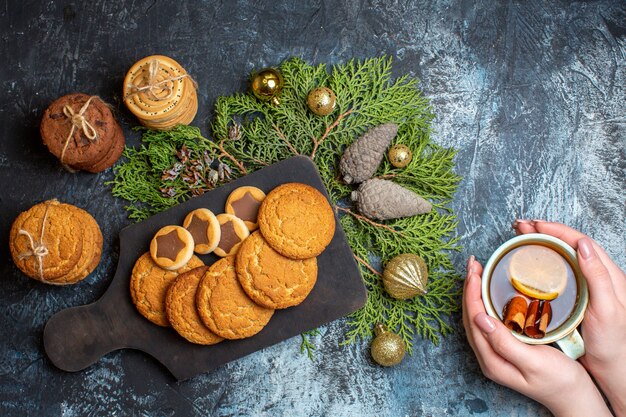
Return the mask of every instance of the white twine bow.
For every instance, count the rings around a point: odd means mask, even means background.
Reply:
[[[148,79],[146,85],[139,87],[135,85],[130,85],[131,92],[129,96],[142,92],[147,91],[154,100],[158,101],[170,99],[174,93],[174,89],[167,83],[179,80],[190,76],[187,73],[179,76],[166,78],[160,81],[156,81],[160,68],[160,64],[159,60],[155,58],[150,61],[148,69]],[[159,98],[154,91],[158,88],[162,91],[167,91],[167,94],[163,97]],[[193,81],[195,86],[195,82]]]
[[[78,113],[75,113],[73,109],[68,105],[63,106],[63,112],[68,119],[70,120],[72,125],[69,133],[67,137],[62,151],[60,160],[69,171],[76,172],[64,164],[64,157],[71,139],[72,138],[76,128],[80,129],[87,138],[91,141],[95,141],[97,138],[97,133],[95,129],[86,119],[84,115],[91,102],[97,96],[92,96],[82,106]]]
[[[43,238],[45,231],[45,226],[48,214],[49,205],[46,205],[46,210],[42,222],[42,226],[38,245],[36,244],[32,236],[28,231],[21,229],[18,231],[18,235],[22,235],[26,236],[29,240],[30,250],[19,254],[18,257],[20,260],[34,256],[37,262],[38,266],[39,276],[40,280],[43,280],[43,257],[49,254],[47,247],[43,243]]]

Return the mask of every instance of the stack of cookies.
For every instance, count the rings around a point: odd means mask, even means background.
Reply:
[[[208,345],[227,339],[238,339],[250,337],[261,331],[270,320],[275,310],[293,307],[304,301],[315,285],[317,278],[317,256],[322,253],[334,236],[335,220],[333,211],[325,197],[316,189],[305,184],[289,183],[278,187],[266,195],[256,187],[241,187],[233,191],[226,202],[225,212],[216,216],[207,209],[193,210],[185,219],[183,228],[168,225],[157,232],[151,244],[151,251],[140,258],[135,266],[131,280],[131,293],[140,313],[160,326],[170,324],[178,333],[190,342]],[[186,260],[189,248],[195,248],[197,253],[207,253],[212,250],[224,258],[209,266],[199,266],[195,255],[180,269],[169,271],[173,263]],[[159,311],[159,319],[155,321],[153,311]],[[146,269],[151,271],[147,279]]]
[[[57,285],[66,285],[81,281],[93,271],[99,263],[101,257],[103,238],[99,226],[89,213],[73,205],[61,203],[56,200],[49,200],[34,206],[19,215],[13,224],[10,233],[10,249],[13,260],[20,270],[30,277],[45,283]]]
[[[195,83],[180,64],[171,58],[160,55],[153,55],[142,59],[134,64],[127,73],[124,80],[123,93],[124,102],[131,112],[139,119],[140,123],[149,128],[159,130],[168,130],[179,124],[188,124],[194,119],[198,107],[198,103]]]
[[[83,170],[94,173],[102,171],[113,165],[121,156],[125,143],[125,138],[122,130],[110,111],[109,106],[98,97],[79,93],[64,96],[54,101],[45,111],[40,126],[40,132],[44,144],[52,154],[56,156],[67,169],[71,171]]]

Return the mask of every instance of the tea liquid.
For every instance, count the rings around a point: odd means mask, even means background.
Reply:
[[[503,310],[508,301],[515,296],[523,296],[530,302],[530,298],[518,292],[511,284],[510,277],[509,267],[511,256],[517,251],[521,249],[532,245],[524,245],[511,250],[504,255],[495,266],[490,283],[490,291],[492,303],[501,320],[503,320]],[[567,320],[573,311],[577,300],[577,284],[573,270],[566,258],[559,254],[559,255],[565,262],[567,273],[567,283],[563,292],[556,298],[550,301],[552,312],[552,319],[547,329],[547,333],[557,328]],[[548,249],[558,254],[558,252],[552,249],[542,245],[538,245]]]

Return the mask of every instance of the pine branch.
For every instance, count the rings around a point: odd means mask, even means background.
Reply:
[[[128,200],[129,217],[140,220],[192,197],[191,191],[180,179],[164,182],[160,175],[176,161],[176,152],[183,144],[195,153],[209,152],[212,157],[224,158],[233,169],[233,178],[295,155],[311,155],[334,205],[344,214],[339,219],[361,271],[368,294],[366,306],[351,315],[343,344],[370,337],[375,323],[382,322],[403,337],[410,354],[416,337],[429,339],[435,344],[452,330],[447,317],[458,310],[460,284],[450,259],[451,252],[460,250],[455,233],[456,217],[449,206],[461,178],[453,172],[456,150],[441,147],[431,140],[431,123],[434,117],[428,100],[420,92],[417,80],[408,76],[391,79],[392,58],[381,57],[335,65],[329,71],[325,65],[312,66],[295,57],[279,65],[285,80],[280,106],[272,106],[247,93],[218,97],[211,131],[215,141],[202,137],[198,128],[181,126],[169,132],[143,131],[142,146],[136,149],[128,148],[124,151],[125,161],[115,167],[115,179],[110,182],[113,194]],[[350,209],[349,198],[354,188],[338,180],[338,161],[345,148],[371,127],[388,122],[398,123],[399,130],[394,142],[406,144],[413,151],[413,159],[406,168],[396,169],[384,158],[375,176],[390,179],[419,194],[433,203],[433,211],[427,214],[377,223]],[[400,253],[414,253],[423,257],[429,268],[428,293],[417,298],[401,301],[390,298],[384,290],[378,265],[372,266],[369,260],[380,260],[382,265]],[[307,93],[316,86],[328,86],[337,96],[337,116],[316,116],[307,109],[306,101]],[[241,140],[229,140],[229,129],[235,122],[240,124]],[[304,333],[301,349],[311,356],[314,347]],[[164,197],[160,190],[165,186],[172,187],[173,197]]]

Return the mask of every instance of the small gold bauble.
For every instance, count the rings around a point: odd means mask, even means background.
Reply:
[[[426,263],[420,256],[413,254],[402,254],[395,257],[387,263],[383,272],[383,285],[390,296],[396,299],[406,299],[425,294],[427,291],[428,269]]]
[[[393,366],[398,364],[404,359],[406,346],[402,338],[398,335],[389,331],[383,324],[378,323],[375,327],[374,331],[376,335],[371,345],[371,354],[374,361],[383,366]]]
[[[334,111],[336,104],[336,95],[332,90],[326,87],[317,87],[310,91],[307,97],[307,104],[310,110],[315,114],[321,116],[325,116],[330,114]]]
[[[407,166],[411,162],[412,158],[412,152],[406,145],[402,144],[396,144],[391,147],[388,153],[388,158],[390,162],[394,167],[399,168],[403,168]]]
[[[251,79],[251,91],[257,98],[263,101],[270,101],[273,105],[278,105],[280,102],[278,98],[284,85],[284,80],[282,75],[278,70],[271,68],[266,68],[254,74]]]

